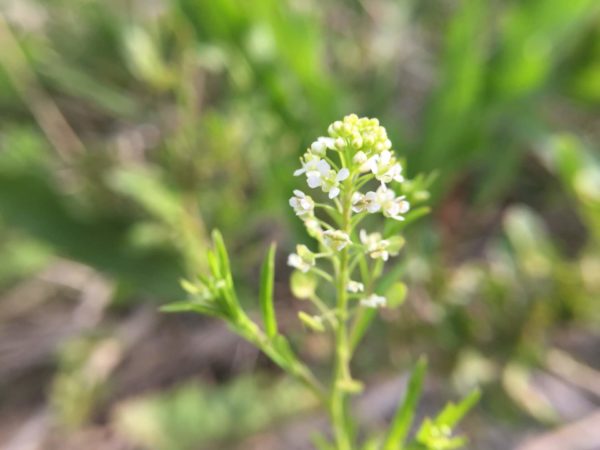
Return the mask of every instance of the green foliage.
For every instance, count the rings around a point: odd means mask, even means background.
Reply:
[[[409,379],[403,401],[399,406],[393,419],[386,439],[383,446],[383,450],[391,450],[403,448],[405,441],[418,406],[418,402],[421,394],[423,381],[426,371],[427,365],[425,359],[421,358],[417,363]]]
[[[264,326],[268,338],[273,339],[277,334],[277,324],[274,307],[273,291],[274,281],[274,272],[276,245],[273,243],[270,247],[261,270],[261,280],[259,298]]]

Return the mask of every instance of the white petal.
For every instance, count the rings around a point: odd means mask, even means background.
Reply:
[[[379,203],[372,202],[367,205],[367,211],[370,213],[375,213],[379,211],[381,207]]]
[[[327,175],[330,170],[331,169],[329,164],[324,160],[319,160],[317,164],[316,165],[316,170],[317,170],[323,175]]]
[[[332,199],[338,196],[340,189],[336,187],[333,187],[329,192],[329,198]]]
[[[307,170],[304,168],[300,168],[302,169],[297,169],[293,174],[294,176],[298,176],[304,173]]]
[[[350,173],[348,169],[346,168],[342,168],[338,173],[336,177],[337,182],[338,181],[342,181],[348,178],[348,177]]]
[[[320,186],[322,182],[321,177],[318,175],[309,175],[307,179],[308,186],[314,189],[315,188]]]
[[[334,139],[330,137],[321,137],[317,140],[323,143],[326,147],[330,149],[334,149],[335,147],[335,139]]]

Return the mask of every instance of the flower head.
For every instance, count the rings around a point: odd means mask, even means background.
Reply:
[[[365,194],[355,193],[352,199],[354,212],[359,212],[363,210],[373,213],[377,212],[381,210],[385,216],[398,220],[404,220],[403,214],[407,213],[410,206],[404,196],[396,197],[394,192],[383,184],[375,191],[370,191]]]
[[[402,168],[393,155],[389,150],[385,150],[378,154],[373,155],[367,163],[375,177],[377,179],[383,183],[388,183],[392,181],[400,182],[404,181],[402,174]]]
[[[321,186],[323,191],[329,194],[329,198],[332,199],[338,196],[340,192],[339,186],[340,182],[348,178],[349,174],[349,170],[346,168],[342,168],[337,174],[334,170],[330,170],[327,176],[323,177]]]
[[[293,253],[288,256],[288,265],[297,269],[304,273],[308,272],[311,268],[315,266],[315,257],[314,253],[309,250],[305,245],[296,245],[296,253]]]
[[[334,250],[339,251],[345,247],[351,242],[348,234],[340,230],[326,230],[323,234],[323,238],[326,245]]]
[[[370,296],[363,299],[360,302],[361,305],[371,308],[377,308],[385,306],[387,303],[387,301],[385,297],[374,294],[371,294]]]
[[[310,196],[308,196],[299,190],[294,190],[294,196],[289,199],[289,204],[294,210],[297,216],[302,217],[312,216],[314,209],[314,202]]]
[[[313,154],[319,156],[325,156],[327,149],[335,149],[335,140],[330,137],[319,137],[316,141],[311,144],[309,151]]]
[[[388,250],[390,243],[387,239],[382,239],[381,233],[374,233],[368,234],[364,229],[360,231],[360,238],[361,242],[365,247],[367,252],[371,258],[375,259],[379,258],[384,261],[388,260],[390,254]]]
[[[363,292],[364,290],[364,284],[356,281],[350,280],[347,285],[347,291],[354,293]]]

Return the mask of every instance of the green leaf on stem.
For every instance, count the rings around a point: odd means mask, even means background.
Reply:
[[[269,339],[274,338],[277,334],[277,322],[274,307],[273,293],[274,279],[274,265],[276,246],[273,242],[270,247],[267,255],[263,263],[261,271],[261,281],[259,294],[259,298],[263,322],[264,323],[265,331]]]
[[[402,447],[409,431],[414,417],[422,389],[423,380],[426,372],[427,364],[425,358],[420,358],[412,372],[409,380],[404,400],[397,410],[395,415],[392,421],[391,426],[384,444],[383,450],[396,450]]]

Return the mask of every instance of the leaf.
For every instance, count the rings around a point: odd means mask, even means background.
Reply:
[[[479,389],[475,389],[468,394],[464,399],[457,404],[453,403],[449,403],[436,418],[435,421],[436,425],[441,426],[454,427],[480,399],[481,394]]]
[[[213,316],[220,316],[222,313],[215,305],[209,304],[190,301],[178,301],[161,306],[160,309],[161,312],[171,313],[184,312],[196,312],[202,314]]]
[[[231,272],[228,254],[226,248],[222,235],[217,229],[212,231],[212,237],[218,259],[219,267],[221,276],[227,280],[229,285],[231,280]]]
[[[425,358],[420,358],[412,372],[408,384],[406,393],[403,401],[397,410],[391,424],[390,430],[383,446],[383,450],[396,450],[402,446],[408,433],[416,411],[418,401],[420,397],[422,389],[422,385],[427,366]]]
[[[401,282],[396,282],[386,291],[385,296],[387,300],[387,307],[392,308],[398,307],[403,304],[406,298],[407,292],[407,287],[405,283]]]
[[[272,243],[270,247],[267,255],[263,263],[261,271],[261,281],[259,294],[259,298],[263,322],[267,336],[271,339],[277,335],[277,322],[274,307],[273,293],[274,279],[274,264],[276,248],[275,243]]]

